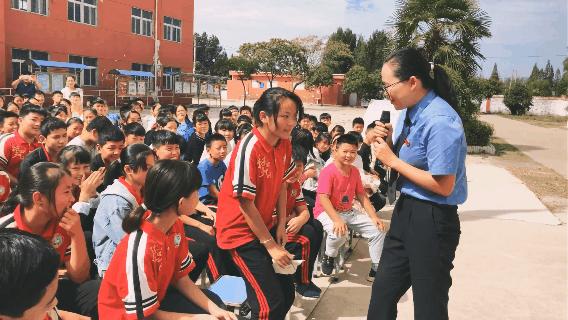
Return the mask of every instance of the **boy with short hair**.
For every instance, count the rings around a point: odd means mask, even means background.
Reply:
[[[61,91],[54,91],[52,94],[52,106],[54,106],[59,105],[63,98],[63,95]]]
[[[134,122],[135,123],[130,123],[124,126],[123,129],[125,136],[125,147],[132,144],[140,143],[144,143],[144,140],[146,132],[144,128],[140,123]]]
[[[7,172],[13,184],[17,183],[20,172],[20,165],[26,156],[41,145],[38,139],[40,132],[41,123],[47,116],[47,111],[38,106],[28,103],[21,108],[18,121],[19,127],[14,133],[4,135],[0,137],[0,170]]]
[[[180,147],[179,143],[180,141],[175,133],[167,130],[156,130],[153,136],[152,147],[157,156],[158,160],[180,160]]]
[[[25,157],[20,166],[20,172],[23,172],[27,170],[36,163],[43,162],[58,162],[58,157],[61,150],[66,146],[67,140],[67,125],[61,120],[54,117],[48,117],[42,122],[40,130],[42,130],[38,140],[42,143],[42,146],[34,150]]]
[[[15,132],[18,128],[18,114],[17,114],[13,112],[0,110],[0,134],[6,134]]]
[[[87,149],[91,154],[93,159],[97,154],[96,146],[99,136],[100,132],[109,127],[113,126],[111,122],[107,117],[101,116],[97,116],[86,126],[85,130],[82,131],[80,135],[76,137],[69,141],[67,145],[75,145],[83,147]]]
[[[352,130],[360,134],[362,134],[364,129],[364,122],[363,118],[359,117],[357,117],[353,119],[352,124]]]
[[[214,133],[206,139],[206,150],[208,157],[204,159],[199,163],[198,168],[202,177],[202,184],[199,190],[199,198],[201,202],[207,205],[216,205],[220,188],[221,178],[226,173],[227,168],[223,161],[227,154],[227,142],[224,136],[218,133]]]
[[[250,106],[244,105],[240,108],[240,115],[245,115],[249,117],[250,118],[252,118],[252,110]]]
[[[367,278],[368,281],[373,281],[379,263],[385,236],[383,223],[376,213],[363,187],[361,177],[357,168],[352,165],[357,155],[358,143],[356,136],[348,134],[340,135],[335,144],[335,151],[333,163],[323,169],[318,179],[317,197],[314,211],[314,215],[322,224],[327,234],[325,253],[322,264],[322,272],[328,276],[332,273],[334,266],[334,260],[337,256],[340,248],[346,241],[349,227],[369,240],[369,251],[372,262],[371,269]],[[353,208],[354,199],[358,200],[366,211],[366,215]]]
[[[70,111],[71,117],[77,117],[81,118],[83,114],[83,108],[82,99],[80,94],[76,92],[72,92],[69,99],[71,103]]]
[[[92,171],[95,171],[104,166],[107,168],[114,161],[119,159],[121,151],[124,147],[125,139],[124,133],[118,128],[114,126],[109,126],[111,127],[106,128],[98,134],[97,149],[99,153],[92,161],[91,166]]]
[[[332,122],[331,119],[331,115],[328,113],[324,113],[320,114],[320,122],[324,123],[328,128],[330,127]]]

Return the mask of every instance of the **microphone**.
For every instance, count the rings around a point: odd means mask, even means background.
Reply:
[[[386,110],[384,110],[383,112],[382,110],[381,116],[379,121],[384,124],[386,124],[390,123],[390,111]]]

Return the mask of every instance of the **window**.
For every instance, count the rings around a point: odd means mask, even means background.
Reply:
[[[132,26],[132,33],[147,36],[152,36],[152,12],[136,8],[132,8],[131,22]]]
[[[131,70],[136,71],[141,71],[152,72],[152,65],[148,64],[146,64],[132,63],[132,67]],[[152,88],[154,87],[154,78],[148,78],[144,77],[134,76],[133,79],[136,80],[148,80],[149,83],[149,87]]]
[[[73,63],[77,63],[86,65],[87,67],[81,71],[80,75],[79,84],[83,86],[96,86],[97,82],[97,58],[84,57],[80,56],[70,55],[69,58],[69,62]]]
[[[49,56],[47,52],[37,51],[33,51],[25,49],[20,49],[12,48],[12,76],[13,80],[17,79],[21,74],[23,70],[25,70],[24,62],[29,59],[45,60],[49,60]],[[40,71],[47,72],[46,68],[40,68]]]
[[[39,14],[43,15],[47,15],[48,9],[47,11],[48,1],[46,0],[12,0],[12,8],[20,10]]]
[[[164,39],[177,42],[181,42],[181,20],[165,16],[164,19]]]
[[[68,20],[91,25],[97,25],[97,0],[68,0]]]
[[[163,89],[167,90],[171,90],[173,89],[174,75],[171,74],[174,73],[178,73],[182,70],[180,68],[170,67],[164,67],[163,70]]]

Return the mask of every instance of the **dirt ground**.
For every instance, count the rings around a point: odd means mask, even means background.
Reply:
[[[488,156],[493,163],[506,169],[526,184],[529,189],[535,194],[552,213],[556,214],[566,212],[568,208],[568,180],[564,179],[561,175],[550,169],[536,162],[513,146],[499,138],[492,138],[492,142],[496,148],[497,152],[496,156]]]
[[[549,128],[568,128],[567,124],[568,120],[568,116],[551,116],[545,115],[541,116],[531,115],[515,116],[508,114],[500,114],[500,116],[511,119],[524,122],[542,127]]]

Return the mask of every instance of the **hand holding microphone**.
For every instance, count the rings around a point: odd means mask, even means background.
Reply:
[[[392,134],[393,130],[392,128],[392,124],[390,124],[390,111],[384,111],[383,110],[381,115],[380,120],[376,121],[375,122],[376,125],[374,131],[376,137],[377,137],[377,141],[380,142],[378,138],[382,138],[383,141],[387,142],[389,138],[392,140]]]

